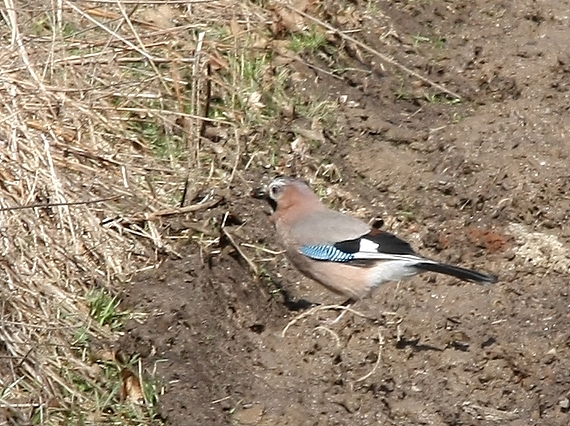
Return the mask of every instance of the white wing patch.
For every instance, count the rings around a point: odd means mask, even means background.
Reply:
[[[368,239],[364,238],[363,237],[360,241],[359,253],[365,252],[378,253],[379,244],[376,243]]]
[[[378,251],[379,247],[379,244],[366,238],[362,238],[360,241],[359,252],[353,253],[354,259],[365,260],[397,260],[413,262],[438,263],[417,255],[405,254],[399,254],[387,253]]]

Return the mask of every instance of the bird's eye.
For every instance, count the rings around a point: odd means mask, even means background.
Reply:
[[[269,189],[269,194],[272,199],[276,199],[282,191],[282,186],[280,185],[271,185]]]

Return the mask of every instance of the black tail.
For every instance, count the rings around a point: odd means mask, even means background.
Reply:
[[[451,265],[440,263],[435,263],[421,262],[413,266],[423,271],[435,272],[453,276],[465,281],[470,281],[479,284],[492,284],[498,282],[498,277],[491,275]]]

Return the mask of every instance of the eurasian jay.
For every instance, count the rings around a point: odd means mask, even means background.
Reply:
[[[306,276],[316,281],[334,292],[356,300],[367,296],[376,288],[387,281],[397,281],[410,278],[422,272],[434,272],[450,275],[463,280],[481,284],[497,283],[497,277],[472,270],[435,261],[416,254],[409,244],[392,234],[371,227],[360,220],[345,214],[327,208],[305,182],[297,179],[285,177],[277,177],[268,185],[263,194],[257,193],[258,197],[264,194],[274,210],[271,218],[286,249],[286,255],[295,267]]]

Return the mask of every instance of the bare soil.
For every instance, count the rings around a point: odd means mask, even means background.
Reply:
[[[349,312],[337,324],[328,324],[339,312],[324,310],[295,322],[282,337],[282,330],[311,303],[326,304],[343,302],[291,268],[283,257],[240,245],[261,271],[259,280],[226,238],[208,250],[193,240],[178,248],[182,258],[166,258],[159,269],[145,272],[127,286],[124,304],[150,314],[144,321],[131,321],[120,344],[124,353],[141,355],[148,374],[164,384],[164,394],[159,396],[161,416],[170,425],[352,425],[567,425],[570,421],[570,343],[569,248],[570,178],[568,167],[570,148],[570,1],[434,1],[378,2],[341,1],[319,8],[317,15],[366,44],[462,96],[462,103],[451,102],[432,88],[338,37],[323,50],[288,64],[296,69],[290,89],[340,103],[334,114],[335,131],[322,130],[323,139],[303,154],[284,152],[280,170],[310,178],[316,173],[304,163],[316,158],[331,166],[318,171],[332,182],[323,194],[330,204],[367,220],[381,216],[385,228],[406,239],[423,255],[499,274],[500,283],[486,288],[431,274],[381,287],[373,296],[352,306],[366,318]],[[194,215],[193,224],[220,222],[229,211],[228,229],[236,241],[280,251],[263,203],[248,196],[250,190],[266,182],[266,168],[250,166],[220,206]],[[302,117],[285,113],[277,128],[260,129],[261,138],[274,131],[295,138],[295,129],[309,126]],[[170,233],[182,236],[186,225],[173,221]]]

